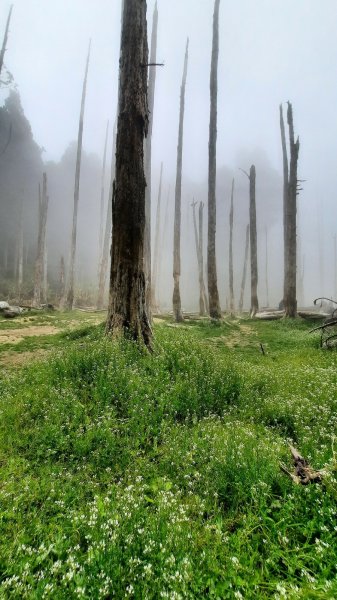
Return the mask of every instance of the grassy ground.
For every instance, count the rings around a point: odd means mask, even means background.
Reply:
[[[54,335],[34,336],[0,346],[2,365],[0,381],[0,598],[61,599],[84,598],[216,598],[337,599],[337,464],[334,447],[337,416],[337,376],[335,351],[321,351],[316,335],[308,335],[309,326],[302,322],[267,322],[228,320],[217,326],[205,321],[187,321],[178,328],[165,319],[155,325],[155,352],[152,356],[140,351],[134,343],[107,341],[95,315],[54,315]],[[292,468],[287,442],[291,441],[316,467],[326,469],[323,485],[295,486],[279,468],[280,460]],[[11,362],[9,356],[24,354],[24,365]],[[13,330],[30,324],[13,321]],[[42,353],[38,363],[31,360],[37,350]],[[48,316],[40,319],[40,326],[48,325]]]

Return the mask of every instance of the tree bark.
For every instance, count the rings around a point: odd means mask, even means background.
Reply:
[[[143,147],[148,125],[147,86],[147,70],[148,56],[146,10],[146,0],[124,0],[120,60],[119,87],[119,108],[116,153],[116,180],[114,200],[112,209],[113,221],[112,255],[110,281],[110,295],[106,331],[108,335],[123,335],[145,343],[147,347],[151,348],[152,333],[146,309],[145,292],[144,250],[145,214],[145,193],[144,156]]]
[[[239,313],[242,313],[243,309],[244,294],[246,281],[247,267],[248,262],[249,242],[250,235],[249,234],[249,223],[246,227],[246,235],[245,250],[244,263],[242,279],[241,284],[240,296],[239,303],[238,307]]]
[[[151,170],[152,148],[152,134],[153,124],[154,104],[156,73],[156,66],[157,40],[158,16],[157,3],[156,1],[153,14],[150,56],[150,62],[152,66],[149,66],[148,85],[148,102],[149,118],[148,131],[145,146],[145,175],[146,179],[145,202],[145,253],[144,260],[146,283],[146,300],[148,315],[151,315],[152,294],[151,291]]]
[[[160,222],[161,208],[161,202],[162,180],[163,163],[161,163],[160,175],[158,197],[156,215],[155,244],[154,242],[153,270],[152,273],[151,286],[152,290],[151,295],[151,301],[152,311],[158,312],[159,308],[157,298],[158,276],[158,269],[159,247]]]
[[[181,226],[181,193],[182,171],[183,128],[184,120],[185,96],[186,80],[187,76],[188,54],[188,50],[189,40],[187,39],[184,62],[183,74],[180,95],[180,105],[179,126],[178,135],[177,158],[176,184],[175,189],[175,207],[174,230],[174,246],[173,269],[174,288],[173,295],[173,314],[175,322],[181,322],[183,318],[181,307],[180,286],[181,263],[180,250]]]
[[[103,240],[103,232],[104,210],[105,186],[105,179],[106,159],[107,147],[109,128],[109,119],[107,122],[105,138],[104,147],[102,167],[101,182],[100,207],[100,219],[99,242],[99,268],[100,266],[102,257],[103,247],[102,248]]]
[[[46,173],[43,173],[42,196],[41,195],[41,189],[39,184],[39,217],[38,240],[37,254],[35,264],[35,273],[34,294],[33,303],[37,308],[41,303],[42,281],[44,276],[44,266],[46,259],[45,255],[46,245],[46,228],[48,209],[48,203],[49,199],[47,193],[47,178]]]
[[[5,51],[6,53],[6,48],[8,37],[9,28],[13,6],[11,4],[7,20],[6,26],[2,47],[0,53],[0,76],[2,71],[3,66]]]
[[[234,302],[234,292],[233,269],[233,226],[234,208],[233,204],[234,196],[234,187],[235,183],[233,178],[232,182],[231,197],[230,213],[229,217],[230,227],[229,252],[229,281],[230,303],[230,313],[234,314],[235,309]]]
[[[214,319],[221,319],[221,313],[217,281],[216,256],[216,248],[215,244],[216,232],[216,150],[217,128],[217,76],[219,45],[219,6],[220,0],[215,0],[213,20],[213,36],[210,81],[210,112],[209,135],[209,159],[208,182],[208,237],[207,262],[208,282],[209,302],[210,316]]]
[[[200,316],[204,316],[206,312],[207,308],[207,303],[203,273],[203,206],[204,206],[202,202],[199,203],[199,209],[198,213],[199,219],[199,228],[197,225],[195,210],[196,202],[192,203],[194,229],[196,249],[197,261],[198,265],[199,287],[199,312]]]
[[[77,228],[77,219],[79,199],[79,185],[80,181],[81,159],[82,150],[83,128],[86,93],[88,70],[89,67],[90,51],[91,42],[90,41],[86,63],[82,92],[81,105],[80,113],[78,134],[77,153],[75,175],[74,198],[73,220],[72,229],[71,241],[70,258],[68,272],[68,280],[64,299],[62,303],[63,308],[70,310],[73,308],[74,296],[74,274],[76,250]]]
[[[257,249],[257,239],[256,216],[256,200],[255,196],[256,170],[253,164],[250,169],[249,181],[250,183],[250,248],[251,270],[251,306],[250,313],[251,317],[254,317],[259,308],[257,292],[258,276]]]
[[[64,294],[65,282],[65,263],[64,258],[62,255],[60,261],[59,281],[59,297],[62,298]]]
[[[267,226],[265,229],[265,274],[266,294],[266,306],[269,307],[269,291],[268,272],[268,237]]]
[[[112,208],[114,189],[116,150],[116,125],[115,123],[113,134],[112,156],[111,163],[110,183],[108,201],[103,245],[100,265],[99,280],[97,302],[97,309],[99,310],[103,309],[104,301],[104,293],[108,269],[109,257],[110,242],[112,231]]]
[[[286,247],[285,256],[286,260],[284,272],[284,302],[285,316],[295,318],[297,313],[296,286],[296,228],[297,182],[297,168],[299,149],[299,138],[295,143],[293,122],[292,105],[288,101],[287,119],[289,130],[290,163],[289,168],[289,177],[287,185],[287,192],[285,216],[285,243]]]
[[[199,268],[199,282],[201,282],[201,287],[204,307],[206,312],[209,312],[209,307],[204,278],[204,257],[203,250],[204,252],[203,231],[203,215],[204,203],[200,201],[199,206],[199,255],[200,259]]]

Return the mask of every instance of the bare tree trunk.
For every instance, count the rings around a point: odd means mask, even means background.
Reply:
[[[43,173],[42,196],[41,195],[41,189],[39,184],[39,217],[38,240],[37,254],[35,264],[35,271],[34,294],[33,302],[34,306],[40,306],[41,302],[41,297],[42,279],[44,275],[45,251],[46,249],[46,228],[48,208],[47,183],[47,178],[46,173]]]
[[[145,208],[145,190],[144,159],[143,146],[148,124],[147,87],[147,69],[148,55],[146,13],[146,0],[124,0],[120,61],[119,88],[119,108],[116,153],[116,182],[113,208],[113,228],[109,307],[105,333],[116,335],[122,334],[143,342],[151,349],[152,333],[146,309],[145,290],[144,256]]]
[[[157,278],[158,282],[157,289],[157,296],[158,310],[160,310],[161,302],[161,295],[160,297],[162,271],[163,253],[166,248],[168,240],[168,234],[169,234],[167,225],[169,221],[170,207],[171,186],[169,184],[167,194],[163,228],[162,233],[161,243],[159,247],[158,260],[158,274]]]
[[[235,310],[234,303],[234,292],[233,269],[233,226],[234,208],[233,204],[234,196],[234,177],[232,181],[231,198],[230,213],[229,217],[230,227],[229,252],[229,281],[230,303],[230,311],[233,316]]]
[[[97,302],[97,307],[100,311],[103,307],[104,301],[104,294],[108,268],[109,256],[110,242],[112,231],[112,207],[114,191],[115,165],[116,155],[115,157],[116,149],[116,125],[114,125],[113,142],[111,166],[110,184],[105,228],[102,255],[100,266],[99,279]]]
[[[288,197],[288,189],[289,171],[287,150],[283,112],[282,104],[281,103],[279,108],[280,112],[280,123],[281,139],[283,162],[283,226],[284,248],[284,272],[289,261],[288,256],[288,247],[286,233],[288,229],[287,224],[288,213],[287,209]],[[283,302],[284,304],[285,289],[283,291]]]
[[[269,307],[269,292],[268,273],[268,237],[267,226],[265,229],[265,273],[266,293],[266,306]]]
[[[77,152],[75,176],[74,199],[73,221],[72,230],[70,256],[67,285],[64,299],[62,302],[62,307],[72,311],[74,299],[74,279],[75,261],[76,249],[77,227],[77,220],[79,197],[79,185],[80,181],[81,159],[82,149],[83,127],[86,93],[88,69],[89,65],[90,51],[91,42],[90,41],[86,63],[82,92],[81,104],[78,135]]]
[[[148,79],[148,99],[149,119],[148,132],[145,144],[145,175],[146,179],[145,202],[145,248],[144,263],[146,283],[146,304],[149,317],[151,316],[152,293],[151,292],[151,169],[152,147],[152,131],[153,125],[154,103],[156,72],[157,35],[158,21],[157,1],[154,8],[152,27],[150,58],[149,74]]]
[[[7,20],[6,26],[2,47],[0,53],[0,76],[2,71],[3,66],[5,51],[6,53],[6,48],[8,37],[9,28],[13,6],[11,4]]]
[[[23,274],[23,247],[24,243],[23,236],[24,206],[23,199],[21,201],[19,219],[19,224],[18,247],[18,274],[17,272],[18,280],[18,299],[20,302],[22,292]]]
[[[197,224],[195,211],[195,207],[198,203],[193,200],[192,204],[193,218],[194,232],[195,238],[196,254],[198,267],[199,285],[199,312],[200,316],[204,316],[205,312],[205,306],[202,287],[202,284],[200,276],[200,247],[199,234]]]
[[[245,250],[244,263],[242,280],[241,285],[239,304],[238,307],[239,313],[242,313],[243,309],[244,294],[246,281],[247,267],[248,262],[249,240],[250,237],[249,232],[249,223],[246,227],[246,235]]]
[[[284,300],[285,316],[290,317],[296,317],[297,311],[296,288],[296,217],[297,191],[297,168],[299,149],[299,139],[294,140],[294,133],[292,109],[291,103],[288,101],[287,119],[289,130],[290,161],[286,211],[286,226],[285,237],[287,249],[287,261],[285,265],[284,282]]]
[[[65,263],[64,258],[65,257],[61,256],[60,263],[59,282],[59,294],[60,298],[62,298],[64,294],[65,286]]]
[[[183,73],[180,96],[180,106],[179,127],[178,136],[177,159],[176,185],[175,190],[175,207],[174,230],[174,241],[173,274],[174,281],[173,302],[173,314],[176,322],[181,322],[183,318],[181,307],[180,286],[181,263],[180,252],[181,224],[181,192],[182,170],[183,130],[186,80],[187,76],[188,54],[188,48],[189,40],[187,39],[184,62],[184,66]]]
[[[103,240],[103,232],[104,210],[105,188],[105,179],[106,159],[107,147],[109,128],[109,119],[107,122],[105,138],[102,167],[101,182],[100,208],[100,219],[99,242],[99,266],[100,266],[102,255],[103,250],[102,246]]]
[[[47,303],[48,297],[48,252],[46,242],[45,240],[44,252],[43,269],[43,284],[42,288],[43,300],[44,303]]]
[[[151,301],[152,311],[157,312],[159,310],[157,298],[158,276],[159,241],[160,227],[161,202],[162,180],[163,162],[161,164],[160,175],[158,197],[156,215],[155,244],[154,242],[153,270],[152,273],[151,286],[152,290],[151,297]]]
[[[258,275],[257,250],[257,239],[256,216],[255,184],[256,180],[256,172],[255,167],[253,164],[250,169],[249,181],[250,183],[250,247],[251,269],[251,309],[250,311],[251,317],[254,317],[259,308],[257,293]]]
[[[204,257],[203,250],[204,252],[203,231],[203,215],[204,203],[200,201],[199,206],[199,262],[199,280],[201,283],[201,287],[204,307],[206,312],[209,312],[209,307],[204,278]]]
[[[217,76],[219,45],[219,6],[220,0],[215,0],[213,20],[213,36],[210,81],[210,113],[209,136],[209,160],[208,183],[208,247],[207,262],[208,282],[209,302],[210,316],[214,319],[221,319],[221,313],[217,283],[216,254],[216,247],[215,243],[216,233],[216,150],[217,128]]]

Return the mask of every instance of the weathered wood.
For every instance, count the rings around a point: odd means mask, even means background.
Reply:
[[[229,301],[230,309],[230,313],[234,314],[235,309],[234,302],[234,289],[233,266],[233,229],[234,211],[234,207],[233,203],[234,199],[234,189],[235,181],[233,177],[232,181],[231,196],[230,210],[229,219],[230,228],[229,249],[229,291],[230,297]]]
[[[238,308],[240,314],[241,313],[243,309],[243,305],[245,286],[246,282],[247,266],[248,262],[249,242],[249,223],[246,227],[246,234],[245,249],[244,262],[242,279],[241,284],[240,296]]]
[[[38,237],[37,256],[36,254],[35,269],[34,294],[33,302],[34,306],[38,306],[41,304],[42,282],[44,274],[44,265],[46,261],[45,251],[46,249],[46,228],[49,199],[47,193],[47,177],[46,173],[43,173],[42,196],[41,195],[41,189],[39,184],[39,216]]]
[[[293,459],[294,465],[294,470],[292,474],[281,462],[280,466],[281,470],[289,476],[295,484],[306,485],[312,483],[321,483],[324,473],[323,471],[317,471],[312,468],[308,462],[293,446],[289,446],[290,451]]]
[[[253,164],[250,169],[250,175],[249,179],[250,185],[250,248],[251,270],[251,306],[250,313],[252,317],[255,315],[259,308],[258,298],[257,294],[258,274],[257,251],[257,238],[256,215],[256,203],[255,194],[256,184],[255,186],[256,178],[256,172],[255,167]]]

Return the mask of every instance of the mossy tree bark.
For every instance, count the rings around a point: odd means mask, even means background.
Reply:
[[[216,256],[216,247],[215,243],[216,235],[216,151],[217,129],[217,77],[219,46],[219,8],[220,0],[215,0],[213,20],[213,31],[212,52],[210,78],[210,112],[209,135],[209,158],[208,181],[208,236],[207,261],[209,304],[210,316],[214,319],[221,319],[221,313],[217,281]]]
[[[106,331],[108,335],[123,335],[145,343],[147,347],[151,348],[152,333],[146,309],[145,290],[144,255],[145,209],[144,141],[148,126],[147,81],[148,48],[147,41],[146,0],[124,0],[121,43],[119,85],[119,102],[116,153],[116,179],[114,199],[112,210],[113,222],[112,254],[110,280],[110,295]]]
[[[173,277],[174,281],[173,302],[173,314],[175,322],[181,322],[183,318],[181,307],[180,285],[181,263],[180,249],[181,229],[181,195],[182,173],[182,161],[183,139],[184,110],[185,106],[185,93],[187,73],[188,57],[188,46],[189,40],[187,39],[184,62],[184,66],[182,80],[180,95],[180,110],[178,135],[177,158],[176,184],[175,189],[175,205],[174,228]]]

